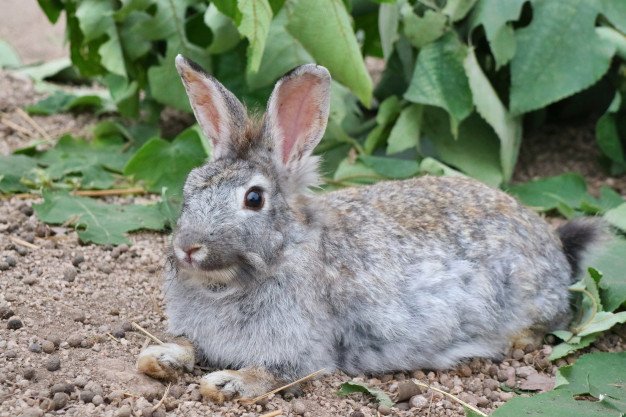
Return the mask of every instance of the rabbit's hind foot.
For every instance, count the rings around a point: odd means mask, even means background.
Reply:
[[[151,345],[140,352],[137,362],[137,370],[153,378],[163,380],[173,380],[177,378],[179,372],[192,372],[195,361],[194,347],[189,343],[184,342],[180,343],[166,343],[159,345]]]
[[[543,337],[547,330],[543,327],[533,327],[527,328],[515,334],[510,340],[510,346],[511,350],[519,349],[523,350],[529,345],[536,347],[541,346]]]
[[[274,376],[266,370],[261,368],[245,368],[238,370],[225,370],[213,372],[203,376],[200,382],[200,391],[203,396],[213,402],[219,404],[237,398],[252,398],[266,393],[279,384]]]

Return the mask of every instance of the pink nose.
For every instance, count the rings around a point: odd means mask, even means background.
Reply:
[[[187,248],[184,248],[183,250],[186,254],[186,261],[190,263],[192,262],[191,256],[201,248],[201,246],[191,246]]]

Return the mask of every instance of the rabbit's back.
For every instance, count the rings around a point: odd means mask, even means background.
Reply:
[[[466,356],[493,356],[502,352],[513,339],[533,327],[545,330],[563,325],[568,318],[568,289],[572,273],[559,240],[543,219],[504,193],[468,179],[448,177],[423,177],[405,181],[381,183],[372,186],[342,190],[327,194],[323,202],[335,216],[325,237],[326,262],[336,279],[328,297],[339,318],[337,326],[343,329],[337,347],[344,352],[341,368],[351,371],[429,367],[446,367]]]

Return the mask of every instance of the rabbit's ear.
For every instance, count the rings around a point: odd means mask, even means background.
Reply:
[[[265,121],[266,125],[266,131],[272,139],[275,157],[291,171],[301,170],[305,166],[309,165],[307,160],[315,147],[323,136],[328,120],[330,100],[330,75],[326,68],[313,64],[308,64],[297,67],[278,81],[269,100]]]
[[[244,135],[247,122],[246,110],[239,100],[219,82],[211,76],[204,72],[202,68],[194,62],[178,55],[175,61],[176,67],[182,79],[193,110],[197,120],[204,133],[213,143],[212,159],[217,159],[236,150],[237,143]]]

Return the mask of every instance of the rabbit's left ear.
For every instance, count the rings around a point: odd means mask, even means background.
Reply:
[[[297,67],[278,81],[269,100],[265,121],[265,131],[272,142],[273,152],[277,161],[285,166],[291,172],[301,170],[310,155],[323,136],[328,121],[330,101],[330,74],[326,68],[313,64],[308,64]]]

